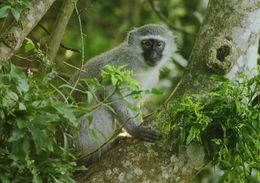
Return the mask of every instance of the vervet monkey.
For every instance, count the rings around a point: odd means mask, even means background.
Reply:
[[[127,40],[123,43],[111,50],[103,53],[89,60],[83,68],[84,72],[79,72],[75,74],[72,80],[76,80],[79,78],[96,78],[101,81],[100,73],[104,66],[107,65],[119,66],[126,65],[125,69],[133,71],[134,77],[141,85],[141,90],[145,90],[153,88],[159,80],[159,74],[160,70],[171,58],[176,49],[174,37],[168,29],[162,26],[154,24],[148,24],[134,29],[128,33]],[[79,126],[79,137],[73,141],[74,145],[85,155],[92,153],[96,150],[109,139],[111,138],[115,129],[115,118],[132,137],[151,142],[159,139],[159,135],[151,128],[147,126],[138,126],[140,123],[136,113],[127,107],[122,101],[122,96],[116,93],[109,98],[111,106],[116,113],[115,115],[107,106],[102,106],[89,114],[92,118],[92,121],[90,125],[86,118],[82,119]],[[101,100],[112,93],[114,86],[107,86],[101,93],[97,93],[97,95]],[[93,128],[97,129],[97,139],[92,139],[87,128]],[[136,102],[130,97],[125,98],[131,103]]]

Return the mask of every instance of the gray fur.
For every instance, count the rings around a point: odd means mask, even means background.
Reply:
[[[100,72],[104,66],[108,64],[116,66],[127,65],[126,69],[134,71],[134,76],[141,84],[143,90],[149,89],[155,86],[159,77],[159,71],[171,57],[176,49],[174,39],[170,31],[162,26],[153,24],[149,24],[132,30],[128,35],[127,41],[123,43],[111,50],[103,53],[89,60],[84,67],[85,72],[79,72],[74,75],[72,81],[78,78],[96,78],[100,79]],[[96,150],[108,140],[111,138],[115,129],[115,120],[116,118],[131,136],[144,140],[151,141],[157,140],[160,137],[151,128],[144,126],[137,126],[141,122],[136,118],[137,114],[125,106],[120,100],[120,96],[116,94],[111,97],[111,106],[117,114],[115,116],[109,109],[103,106],[94,111],[88,115],[92,116],[93,120],[90,127],[85,118],[81,120],[79,127],[79,138],[74,140],[74,143],[79,150],[85,155],[89,154]],[[154,36],[157,38],[162,38],[165,40],[166,44],[165,48],[163,52],[163,57],[158,65],[153,67],[146,64],[142,55],[142,49],[140,45],[142,38],[149,36]],[[102,133],[97,135],[98,143],[90,137],[88,130],[90,128],[95,128]],[[105,88],[100,97],[109,95],[113,89],[113,86]],[[135,101],[128,97],[129,102],[133,102]]]

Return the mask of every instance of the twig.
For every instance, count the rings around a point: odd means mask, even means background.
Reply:
[[[65,45],[62,43],[60,43],[60,46],[65,49],[68,50],[75,52],[78,52],[79,54],[80,50],[79,49],[73,48],[70,47]],[[49,35],[51,35],[51,34],[46,27],[43,27],[45,26],[39,23],[38,26],[45,32]]]
[[[39,71],[39,69],[38,68],[26,67],[21,66],[17,65],[15,66],[20,69],[25,71],[29,69],[31,71],[34,73],[38,73]],[[60,77],[68,79],[70,78],[70,75],[66,73],[60,72],[58,73],[59,77]]]
[[[170,29],[190,35],[195,36],[195,34],[191,33],[179,28],[175,27],[167,18],[160,10],[156,5],[154,1],[155,0],[148,0],[149,3],[151,7],[156,14]]]
[[[29,62],[31,62],[35,61],[26,57],[21,56],[16,54],[16,55],[13,56],[16,57],[20,59],[25,60]]]
[[[52,84],[49,85],[52,87],[58,94],[59,92],[60,97],[61,95],[62,97],[66,103],[67,104],[69,104],[68,100],[66,98],[62,92],[63,91],[60,91],[57,87]]]
[[[68,63],[69,62],[64,61],[64,64],[78,71],[84,72],[85,74],[86,71],[73,65]]]
[[[85,58],[84,49],[85,51],[84,40],[84,36],[83,32],[82,23],[81,19],[80,14],[77,8],[76,3],[74,3],[74,6],[78,19],[80,31],[81,41],[81,65],[80,70],[77,77],[73,87],[74,88],[76,87],[79,81],[81,72],[83,71],[83,66]],[[68,97],[72,95],[73,91],[73,88],[70,92],[69,96]]]
[[[163,103],[158,106],[160,107],[158,107],[153,111],[145,116],[144,115],[144,120],[150,119],[154,114],[159,112],[163,109],[163,105],[164,107],[170,100],[176,91],[179,87],[182,82],[182,80],[180,80],[177,85],[166,98],[163,102]]]

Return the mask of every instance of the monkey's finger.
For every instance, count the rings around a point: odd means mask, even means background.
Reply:
[[[160,134],[156,131],[149,127],[145,129],[145,134],[152,136],[156,138],[161,138],[161,134]]]
[[[151,137],[142,136],[140,139],[144,141],[153,143],[155,140],[150,138]]]
[[[160,139],[161,137],[157,132],[150,127],[148,126],[142,126],[140,127],[139,128],[139,132],[137,137],[142,140],[148,141],[149,142],[153,142]]]
[[[154,142],[160,139],[153,137],[155,136],[144,136],[143,135],[142,140],[149,142]]]
[[[148,139],[148,141],[155,141],[161,139],[161,135],[160,135],[157,133],[153,131],[149,131],[151,132],[145,133],[144,132],[143,137],[144,139]]]
[[[159,140],[161,137],[159,135],[149,134],[145,134],[144,136],[145,138],[150,140],[153,141]]]

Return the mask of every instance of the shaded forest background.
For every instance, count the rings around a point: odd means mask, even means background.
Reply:
[[[114,47],[125,40],[128,31],[134,28],[145,24],[152,23],[166,24],[175,34],[178,44],[179,55],[174,58],[173,62],[170,62],[162,74],[163,82],[160,83],[165,89],[169,89],[179,78],[184,68],[185,67],[195,39],[207,5],[207,0],[168,0],[162,1],[138,0],[126,1],[122,0],[100,1],[89,0],[85,1],[79,1],[77,5],[82,24],[82,28],[84,35],[84,60],[86,62],[90,58]],[[55,69],[63,78],[68,79],[76,70],[68,64],[78,67],[82,64],[81,41],[78,16],[74,10],[67,27],[65,34],[61,43],[68,48],[61,47],[58,52],[54,65]],[[60,0],[55,2],[48,12],[41,21],[39,25],[35,27],[28,37],[36,43],[38,42],[43,50],[48,45],[47,41],[49,37],[49,33],[55,25],[55,21],[57,17],[57,13],[63,1]],[[20,66],[25,70],[29,68],[32,71],[37,71],[40,64],[34,61],[32,52],[26,53],[23,52],[24,48],[20,50],[13,59],[14,64]],[[61,80],[57,79],[57,84],[62,84]],[[0,19],[3,26],[5,25],[3,19]],[[174,67],[176,72],[170,72]]]

